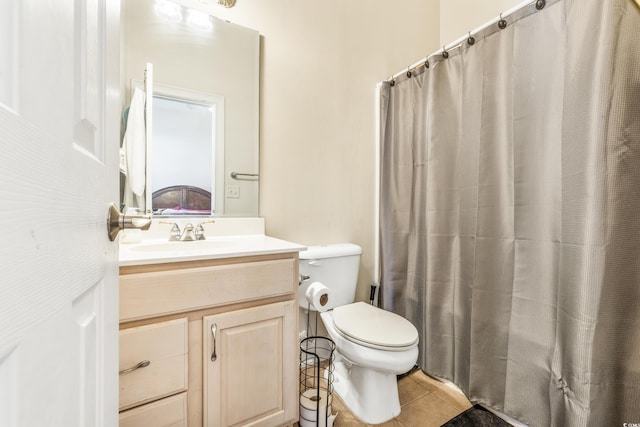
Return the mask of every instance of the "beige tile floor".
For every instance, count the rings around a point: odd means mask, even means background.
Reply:
[[[443,383],[428,376],[418,369],[411,373],[401,378],[398,383],[401,412],[399,416],[392,420],[376,426],[391,427],[438,427],[473,405],[460,393],[451,389]],[[344,405],[337,396],[334,400],[334,412],[338,410],[338,415],[335,420],[334,427],[352,427],[371,426],[360,421],[346,409]]]

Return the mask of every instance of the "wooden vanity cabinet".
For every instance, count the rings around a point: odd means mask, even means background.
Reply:
[[[120,267],[120,296],[121,370],[128,369],[145,360],[149,360],[149,365],[120,375],[120,426],[164,426],[215,427],[248,425],[269,427],[291,425],[298,420],[298,337],[297,317],[298,253],[293,253]]]

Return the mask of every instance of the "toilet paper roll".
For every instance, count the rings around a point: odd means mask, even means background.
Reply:
[[[312,309],[316,311],[321,312],[327,311],[329,306],[328,304],[330,296],[330,291],[326,286],[319,282],[314,282],[310,284],[305,293],[305,296]]]
[[[300,399],[300,417],[299,421],[300,427],[314,427],[318,426],[323,427],[331,427],[336,416],[332,414],[332,405],[327,401],[328,395],[326,390],[320,389],[319,393],[314,389],[310,389],[301,394]]]

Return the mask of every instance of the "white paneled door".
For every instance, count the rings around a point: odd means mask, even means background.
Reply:
[[[117,244],[108,240],[106,224],[109,202],[118,200],[119,81],[119,0],[0,0],[0,400],[0,427],[32,426],[63,427],[117,426],[118,380],[117,376],[118,318]]]

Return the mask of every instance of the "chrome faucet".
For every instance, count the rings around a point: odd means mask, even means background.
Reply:
[[[180,241],[194,241],[196,240],[196,236],[194,230],[194,226],[190,223],[189,223],[184,226],[182,233],[180,237]]]
[[[159,222],[166,224],[171,224],[172,226],[170,232],[169,241],[188,241],[205,240],[204,232],[205,232],[203,224],[210,223],[214,223],[214,220],[209,220],[205,221],[201,221],[198,225],[194,227],[193,224],[189,223],[184,226],[182,231],[177,223],[162,221]]]

